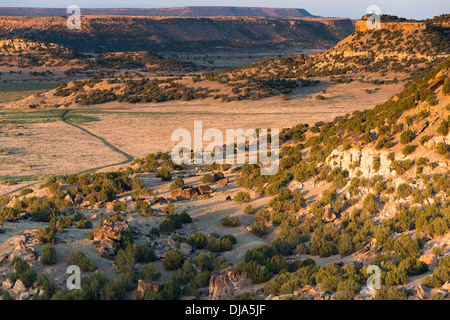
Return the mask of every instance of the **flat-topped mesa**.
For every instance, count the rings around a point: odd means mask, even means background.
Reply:
[[[396,31],[398,30],[402,31],[406,31],[423,30],[428,28],[427,23],[423,22],[381,22],[380,24],[380,28],[392,31]],[[358,20],[355,25],[355,30],[363,32],[371,30],[368,26],[368,21],[366,20]]]

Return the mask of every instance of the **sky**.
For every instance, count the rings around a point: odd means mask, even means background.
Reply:
[[[444,13],[450,13],[450,0],[411,0],[407,1],[403,0],[330,0],[231,0],[165,0],[162,5],[160,1],[150,0],[41,0],[37,1],[33,0],[0,0],[0,7],[44,7],[65,8],[71,5],[77,5],[81,8],[161,8],[191,6],[227,6],[260,7],[299,8],[305,9],[313,15],[332,17],[340,17],[359,18],[365,14],[369,5],[376,5],[380,7],[382,14],[389,14],[412,19],[422,19],[429,18]]]

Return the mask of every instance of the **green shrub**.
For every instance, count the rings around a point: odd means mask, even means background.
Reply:
[[[412,154],[415,150],[418,147],[413,145],[412,145],[408,145],[406,146],[402,149],[402,153],[406,156]]]
[[[184,180],[180,178],[177,178],[170,186],[170,190],[175,190],[173,189],[181,188],[184,184]]]
[[[405,131],[400,135],[400,143],[403,144],[407,144],[414,140],[416,136],[414,132],[410,129],[409,129]]]
[[[165,169],[161,169],[155,173],[155,177],[160,178],[161,178],[162,181],[170,181],[172,178],[172,174],[168,171]]]
[[[221,219],[220,224],[226,227],[236,227],[240,225],[240,222],[238,218],[237,217],[231,218],[230,219],[229,215],[226,215],[225,217]]]
[[[234,202],[239,203],[237,204],[247,203],[251,201],[251,198],[248,192],[240,191],[234,196]]]
[[[51,245],[46,245],[42,248],[41,252],[41,256],[40,258],[42,263],[46,265],[56,264],[56,253],[55,248]]]
[[[244,210],[244,213],[247,214],[254,214],[255,212],[253,206],[249,204],[249,205],[246,206]]]
[[[86,272],[92,272],[97,268],[95,263],[94,261],[89,259],[86,254],[77,250],[73,250],[75,251],[70,252],[65,262],[69,265],[75,265],[79,267],[81,271]]]
[[[208,243],[208,240],[206,236],[202,233],[198,232],[199,233],[193,234],[187,238],[187,240],[188,244],[189,244],[196,249],[202,249],[206,247]]]
[[[77,227],[77,228],[82,229],[88,229],[92,228],[92,222],[90,220],[84,219],[82,219],[78,222]]]
[[[55,240],[55,235],[56,231],[54,228],[48,227],[44,227],[46,228],[39,228],[36,235],[36,239],[37,239],[39,243],[46,244],[53,244]]]
[[[182,267],[184,261],[182,253],[179,249],[169,249],[165,254],[163,260],[163,265],[166,270],[176,270]]]
[[[29,287],[33,284],[36,279],[37,275],[36,271],[25,261],[19,259],[15,264],[14,268],[14,272],[10,275],[11,280],[14,282],[18,279],[22,281],[25,286]]]
[[[103,295],[105,300],[122,300],[125,294],[125,288],[118,283],[114,281],[109,281],[104,287],[103,291]]]
[[[405,289],[404,288],[394,287],[389,287],[383,286],[378,290],[376,290],[375,299],[376,300],[407,300],[407,293]]]
[[[268,228],[266,224],[262,221],[255,221],[255,222],[251,224],[250,228],[252,233],[259,236],[262,236],[268,233]]]
[[[142,268],[139,275],[139,279],[142,279],[154,281],[158,280],[161,276],[161,274],[156,268],[153,264],[148,264]]]
[[[172,280],[170,280],[164,284],[163,289],[161,293],[163,299],[168,300],[174,300],[178,298],[181,292],[180,286],[179,285],[176,281]]]
[[[214,181],[214,176],[210,174],[205,174],[202,179],[202,183],[205,184],[210,184],[214,182],[215,180]]]

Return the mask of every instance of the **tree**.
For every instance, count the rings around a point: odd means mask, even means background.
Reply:
[[[163,299],[168,300],[174,300],[178,298],[181,292],[180,286],[179,285],[176,281],[172,280],[169,280],[168,282],[164,284],[162,292],[161,292]]]
[[[169,249],[165,254],[163,260],[163,267],[167,270],[176,270],[182,267],[184,261],[182,253],[179,249]]]
[[[244,210],[244,213],[247,214],[254,214],[255,212],[253,206],[250,204],[246,206]]]

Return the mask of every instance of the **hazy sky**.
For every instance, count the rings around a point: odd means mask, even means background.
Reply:
[[[83,8],[130,8],[134,7],[143,8],[151,8],[193,6],[234,6],[257,7],[272,7],[301,8],[305,9],[314,15],[336,17],[343,17],[358,18],[365,14],[366,10],[369,5],[377,5],[381,8],[381,12],[408,18],[420,19],[429,18],[444,13],[450,13],[450,0],[411,0],[407,1],[385,0],[341,0],[337,1],[333,0],[276,0],[278,1],[270,0],[166,0],[163,2],[152,0],[42,0],[38,1],[30,0],[0,0],[0,7],[52,7],[63,8],[72,5],[77,5]]]

